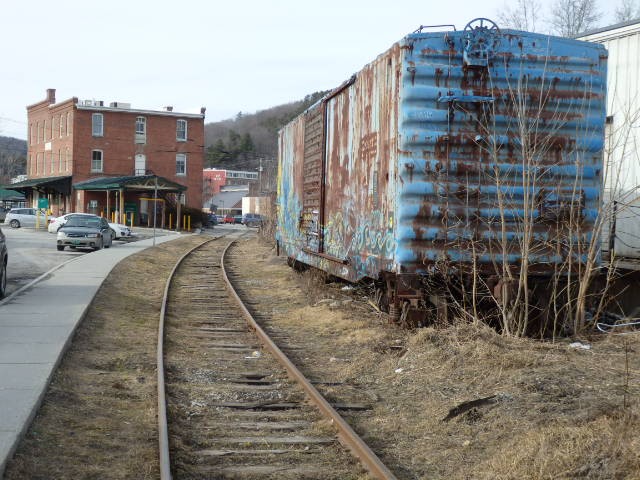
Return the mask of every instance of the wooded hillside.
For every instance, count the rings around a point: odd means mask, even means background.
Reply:
[[[0,185],[5,185],[10,183],[10,179],[22,174],[26,174],[26,163],[27,145],[26,141],[10,137],[6,137],[0,136]]]
[[[326,91],[319,91],[306,96],[301,100],[277,106],[251,114],[241,112],[233,119],[205,124],[206,168],[215,167],[238,170],[254,170],[258,168],[261,158],[266,167],[273,162],[277,154],[277,134],[278,130],[326,94]]]

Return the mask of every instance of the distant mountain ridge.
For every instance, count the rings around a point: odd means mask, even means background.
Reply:
[[[232,119],[209,123],[205,124],[205,145],[206,153],[205,168],[216,167],[240,170],[254,170],[259,167],[262,160],[267,168],[270,163],[275,165],[274,161],[277,155],[277,131],[325,95],[329,91],[319,91],[308,95],[300,100],[280,105],[251,114],[240,112]]]
[[[0,185],[5,185],[10,183],[11,178],[21,175],[26,174],[27,141],[11,137],[0,136]]]

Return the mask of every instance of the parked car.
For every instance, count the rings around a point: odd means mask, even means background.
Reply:
[[[234,224],[242,224],[242,215],[236,215],[232,218],[234,218]]]
[[[218,224],[218,219],[216,215],[212,214],[208,214],[204,216],[203,221],[203,227],[206,228],[211,228],[216,225]]]
[[[97,215],[84,213],[67,213],[69,214],[62,215],[58,217],[51,217],[48,226],[48,233],[57,233],[58,229],[67,222],[67,220],[73,216],[97,217]]]
[[[57,235],[57,250],[62,251],[67,245],[71,248],[90,248],[97,250],[104,248],[108,248],[112,245],[113,235],[112,230],[105,218],[94,216],[71,216],[64,225],[59,228]]]
[[[0,298],[4,297],[6,293],[7,279],[7,275],[8,253],[6,245],[6,241],[5,236],[0,228]]]
[[[258,227],[262,226],[263,220],[262,216],[258,214],[252,213],[248,213],[242,216],[242,223],[247,227]]]
[[[216,216],[218,223],[218,224],[223,223],[224,223],[224,215],[216,215]]]
[[[38,209],[34,208],[12,208],[6,214],[4,223],[9,225],[11,228],[30,227],[36,227],[36,214],[38,213]],[[40,212],[40,222],[45,222],[45,215]]]
[[[224,216],[223,224],[231,224],[235,223],[234,215],[228,214]]]
[[[111,227],[113,239],[119,239],[133,236],[130,228],[126,225],[117,223],[108,222],[110,229]]]

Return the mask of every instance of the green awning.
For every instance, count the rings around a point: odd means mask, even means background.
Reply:
[[[16,191],[5,189],[0,189],[0,201],[21,201],[25,199],[25,195],[21,193]]]
[[[24,181],[2,186],[2,188],[19,191],[26,194],[34,189],[45,192],[48,191],[52,191],[67,195],[71,193],[71,176],[59,176],[57,177],[44,177],[28,179]]]
[[[153,190],[157,188],[158,191],[173,192],[181,192],[187,190],[187,187],[159,176],[151,175],[145,175],[141,176],[102,177],[91,179],[73,184],[73,188],[77,190],[91,190],[95,191],[114,190]]]

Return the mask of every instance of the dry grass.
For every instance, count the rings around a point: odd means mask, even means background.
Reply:
[[[638,336],[619,337],[598,336],[590,339],[591,350],[573,349],[569,340],[553,343],[501,336],[487,326],[462,323],[445,327],[405,331],[387,323],[387,318],[369,306],[358,289],[345,293],[339,285],[326,285],[311,274],[296,274],[275,256],[269,245],[246,240],[237,251],[257,278],[251,293],[274,309],[271,328],[287,330],[291,342],[310,349],[294,359],[306,374],[315,378],[346,381],[354,388],[330,388],[323,393],[335,399],[356,394],[372,402],[373,414],[351,416],[351,422],[400,479],[456,479],[587,478],[591,479],[640,478],[640,344]],[[491,400],[445,421],[449,411],[461,403],[492,396]],[[264,269],[254,268],[255,263],[264,263]]]
[[[153,248],[125,260],[116,266],[97,295],[51,383],[39,413],[13,459],[8,465],[5,474],[6,480],[29,479],[158,479],[156,410],[157,406],[155,352],[160,304],[166,276],[180,254],[202,239],[189,237]]]

